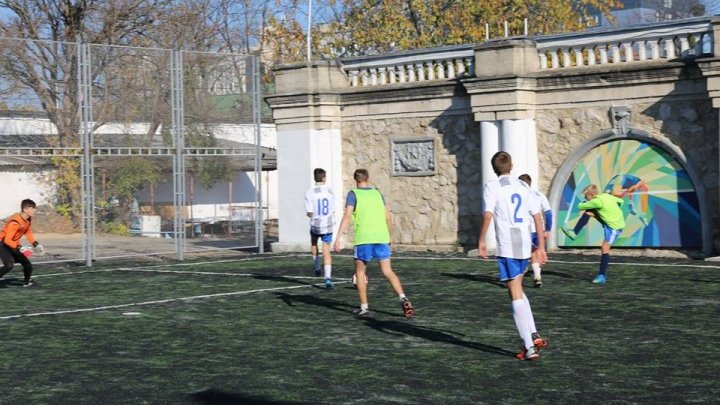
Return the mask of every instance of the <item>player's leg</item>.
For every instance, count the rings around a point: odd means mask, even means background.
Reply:
[[[13,255],[16,262],[20,264],[23,268],[24,280],[24,287],[35,287],[39,285],[32,278],[33,268],[32,264],[28,258],[24,255],[19,253],[14,253]]]
[[[5,246],[4,243],[0,242],[0,258],[2,261],[3,266],[0,269],[0,277],[2,277],[6,274],[13,269],[15,261],[12,253],[10,249]]]
[[[379,260],[380,268],[384,277],[386,278],[397,295],[400,301],[405,316],[410,317],[414,315],[414,310],[412,304],[405,294],[402,285],[398,276],[392,269],[390,248],[388,244],[376,244],[374,247],[374,256]]]
[[[576,239],[579,234],[582,230],[589,222],[590,218],[594,216],[591,211],[583,211],[582,215],[578,220],[575,225],[571,230],[566,227],[562,227],[561,230],[572,240]]]
[[[615,241],[622,231],[623,230],[615,230],[604,224],[604,239],[601,245],[601,257],[599,269],[597,276],[593,279],[593,283],[598,284],[605,284],[607,280],[606,272],[609,266],[610,258],[610,254],[609,256],[611,246]]]
[[[528,259],[516,259],[499,257],[498,263],[501,280],[507,280],[508,291],[511,301],[513,317],[520,336],[523,341],[523,347],[520,353],[516,357],[523,360],[536,360],[539,356],[533,340],[532,334],[534,327],[534,321],[531,314],[529,305],[526,305],[524,292],[522,287],[524,270],[527,266]]]
[[[359,317],[365,317],[370,315],[368,298],[367,294],[366,271],[367,263],[371,257],[369,253],[368,245],[357,245],[355,248],[355,264],[356,286],[360,303],[360,309],[353,312]]]
[[[538,244],[538,232],[533,232],[531,237],[532,241],[532,250],[530,263],[533,273],[534,287],[537,288],[542,287],[543,283],[541,275],[541,266],[537,257],[537,253],[536,252]]]
[[[318,240],[321,236],[311,231],[310,233],[311,241],[311,253],[313,261],[313,268],[315,276],[321,276],[321,269],[320,264],[322,260],[321,256],[318,255]]]
[[[332,233],[322,235],[321,239],[323,243],[322,248],[323,267],[325,284],[326,288],[333,288],[332,277],[332,261],[330,249],[332,242]]]

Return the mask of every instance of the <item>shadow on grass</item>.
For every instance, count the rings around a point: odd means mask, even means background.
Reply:
[[[0,288],[6,288],[10,287],[21,286],[23,285],[23,281],[21,279],[17,278],[4,278],[0,279]]]
[[[300,402],[274,400],[258,396],[250,396],[239,393],[235,393],[227,392],[215,389],[209,389],[207,390],[192,394],[191,397],[195,403],[210,405],[234,405],[238,404],[249,405],[303,405],[306,403]]]
[[[570,274],[551,270],[544,270],[543,268],[542,273],[543,276],[548,275],[555,276],[563,278],[574,278],[576,277]]]
[[[483,282],[497,286],[503,288],[507,288],[506,284],[501,282],[495,277],[488,276],[484,275],[473,274],[463,273],[440,273],[442,276],[459,279],[466,280]]]
[[[496,347],[479,343],[466,341],[456,337],[457,333],[450,331],[446,331],[415,325],[406,321],[383,320],[379,320],[371,318],[364,318],[363,320],[366,325],[380,332],[400,336],[404,335],[413,336],[431,341],[452,344],[469,348],[489,353],[498,354],[506,356],[514,356],[515,353]],[[342,302],[309,295],[296,295],[279,292],[273,293],[290,306],[295,306],[295,303],[299,303],[319,306],[346,313],[351,313],[355,307]],[[372,313],[379,313],[392,316],[403,317],[403,315],[371,309]]]
[[[364,320],[369,327],[383,333],[400,336],[404,335],[417,337],[423,339],[435,342],[446,343],[469,348],[493,354],[514,357],[515,353],[501,348],[480,343],[463,340],[449,333],[457,333],[450,331],[445,331],[412,324],[407,322],[378,320],[369,318]]]
[[[347,313],[352,315],[353,310],[358,307],[346,303],[330,299],[322,298],[310,295],[297,295],[278,292],[273,293],[289,306],[295,306],[295,303],[302,303],[302,304],[319,306],[341,312]],[[373,309],[372,312],[379,313],[390,316],[404,317],[404,315],[399,313],[392,313],[384,311],[380,311]],[[397,308],[400,308],[399,303]]]
[[[473,281],[484,282],[490,284],[495,285],[502,288],[507,288],[507,286],[504,282],[500,282],[496,277],[476,274],[460,273],[441,273],[441,275],[447,277],[460,279]],[[574,279],[575,277],[570,274],[556,271],[548,270],[549,271],[543,270],[542,275],[545,276],[556,276],[562,278]],[[530,273],[530,279],[532,276]],[[529,277],[526,275],[526,279]]]
[[[318,278],[318,283],[314,283],[305,281],[306,280],[291,277],[281,276],[254,275],[252,277],[259,280],[274,281],[280,281],[310,286],[320,289],[325,289],[324,285],[320,285],[321,278]]]
[[[688,279],[688,281],[706,283],[720,283],[720,281],[716,280],[695,279],[694,279]]]

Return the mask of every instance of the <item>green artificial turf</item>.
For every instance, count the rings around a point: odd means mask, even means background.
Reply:
[[[550,343],[538,362],[522,362],[513,358],[520,345],[506,290],[497,283],[495,262],[456,256],[405,257],[397,253],[393,264],[415,306],[417,316],[407,321],[394,294],[374,263],[369,266],[371,320],[356,320],[351,314],[358,304],[356,292],[348,281],[354,269],[351,257],[335,256],[335,289],[322,289],[322,278],[313,278],[309,256],[260,256],[248,259],[157,264],[105,264],[91,268],[38,267],[37,278],[41,288],[22,288],[17,269],[0,281],[0,367],[4,375],[0,403],[15,404],[487,404],[558,404],[711,403],[717,401],[718,315],[720,267],[705,262],[658,258],[618,259],[611,265],[605,287],[590,283],[597,266],[595,258],[553,254],[544,271],[545,285],[538,290],[525,285],[539,331]]]

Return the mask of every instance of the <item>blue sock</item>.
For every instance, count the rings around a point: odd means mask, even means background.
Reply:
[[[587,214],[583,214],[579,220],[577,222],[573,230],[577,236],[580,232],[588,223],[591,217]]]
[[[599,275],[605,275],[608,267],[609,267],[609,254],[602,254],[601,257]]]

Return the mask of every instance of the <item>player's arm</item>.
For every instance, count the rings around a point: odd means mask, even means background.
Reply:
[[[44,248],[39,242],[34,235],[30,229],[28,229],[25,234],[25,236],[27,239],[31,244],[36,251],[40,253],[44,253]]]
[[[35,245],[37,244],[37,240],[36,238],[30,229],[28,228],[25,233],[25,236],[28,241],[33,245]]]
[[[341,237],[347,232],[353,212],[355,206],[347,205],[344,212],[343,217],[339,226],[337,239],[336,237],[333,248],[337,252],[341,251],[340,243]]]
[[[489,227],[493,219],[493,212],[495,205],[495,197],[492,192],[490,187],[486,184],[483,191],[483,203],[484,207],[483,212],[483,220],[479,235],[478,244],[478,256],[485,258],[488,256],[487,252],[486,237]]]
[[[544,211],[544,234],[545,238],[549,238],[551,230],[552,230],[553,222],[553,215],[552,210],[549,209]]]
[[[305,205],[306,213],[307,217],[312,218],[313,216],[313,207],[311,199],[306,195],[304,201],[305,201]]]
[[[388,228],[389,235],[390,239],[389,244],[392,245],[393,236],[393,229],[392,214],[387,205],[385,207],[385,213],[386,221]]]
[[[493,213],[489,211],[485,211],[483,215],[483,221],[479,235],[478,246],[478,256],[485,258],[488,257],[486,241],[486,235],[490,225],[493,219]]]
[[[20,224],[15,221],[10,221],[6,226],[5,231],[5,235],[2,241],[4,244],[13,250],[17,250],[20,246],[19,245],[19,241],[12,240],[14,236],[19,232]]]
[[[603,205],[602,201],[598,198],[594,198],[590,200],[582,202],[578,204],[578,209],[583,210],[598,209],[603,207]]]
[[[547,257],[545,245],[545,238],[537,238],[538,245],[536,250],[537,258],[540,264],[545,264],[547,261]],[[535,225],[535,229],[543,229],[542,217],[540,213],[538,212],[532,215]]]

